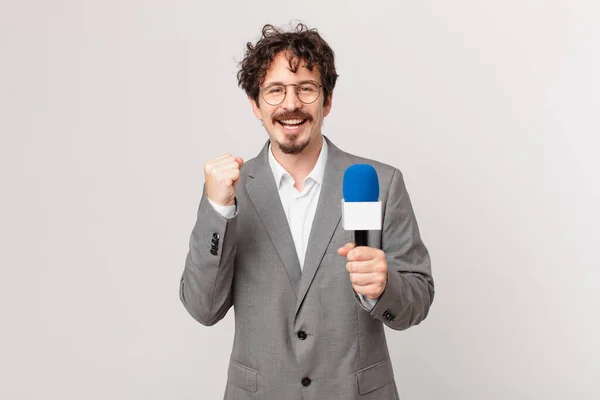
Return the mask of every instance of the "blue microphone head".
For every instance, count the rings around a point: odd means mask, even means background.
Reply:
[[[378,177],[375,169],[371,165],[365,164],[356,164],[347,168],[344,174],[343,183],[343,196],[345,202],[377,202],[379,198],[379,186]]]

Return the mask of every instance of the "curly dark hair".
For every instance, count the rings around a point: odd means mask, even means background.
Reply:
[[[246,93],[252,99],[258,104],[259,89],[274,58],[282,51],[288,52],[288,58],[291,71],[296,73],[300,60],[304,61],[308,69],[312,71],[315,66],[321,74],[324,96],[324,105],[333,90],[338,76],[336,72],[334,60],[334,53],[330,47],[320,35],[316,29],[310,29],[302,23],[298,23],[293,32],[286,32],[268,24],[263,26],[261,39],[255,44],[248,42],[244,58],[240,63],[240,69],[237,74],[238,84]]]

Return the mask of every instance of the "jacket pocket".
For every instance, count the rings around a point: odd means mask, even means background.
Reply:
[[[250,392],[257,392],[257,378],[258,372],[254,370],[244,366],[234,361],[230,361],[228,372],[228,382],[233,385]]]
[[[366,394],[393,382],[393,371],[390,358],[389,358],[372,365],[362,370],[357,373],[358,385],[358,390],[360,394]]]

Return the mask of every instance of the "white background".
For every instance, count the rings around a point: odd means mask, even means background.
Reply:
[[[226,151],[248,159],[257,154],[267,137],[234,77],[247,41],[256,41],[263,23],[285,25],[297,18],[318,29],[336,52],[339,77],[324,131],[341,149],[392,164],[403,171],[424,239],[431,253],[437,295],[427,321],[405,332],[387,331],[400,395],[404,399],[599,399],[600,352],[599,171],[598,153],[600,6],[597,1],[539,0],[378,1],[328,2],[319,0],[226,2],[186,1],[1,1],[0,6],[0,382],[1,399],[222,399],[232,338],[233,312],[213,328],[202,327],[188,315],[178,299],[178,287],[203,181],[203,162]]]

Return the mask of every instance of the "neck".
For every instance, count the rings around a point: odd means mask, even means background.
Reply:
[[[275,158],[292,177],[295,182],[295,186],[298,190],[302,189],[304,180],[313,169],[319,157],[322,146],[323,136],[319,135],[315,140],[312,140],[310,144],[301,152],[297,154],[284,154],[276,144],[271,146],[272,151]]]

